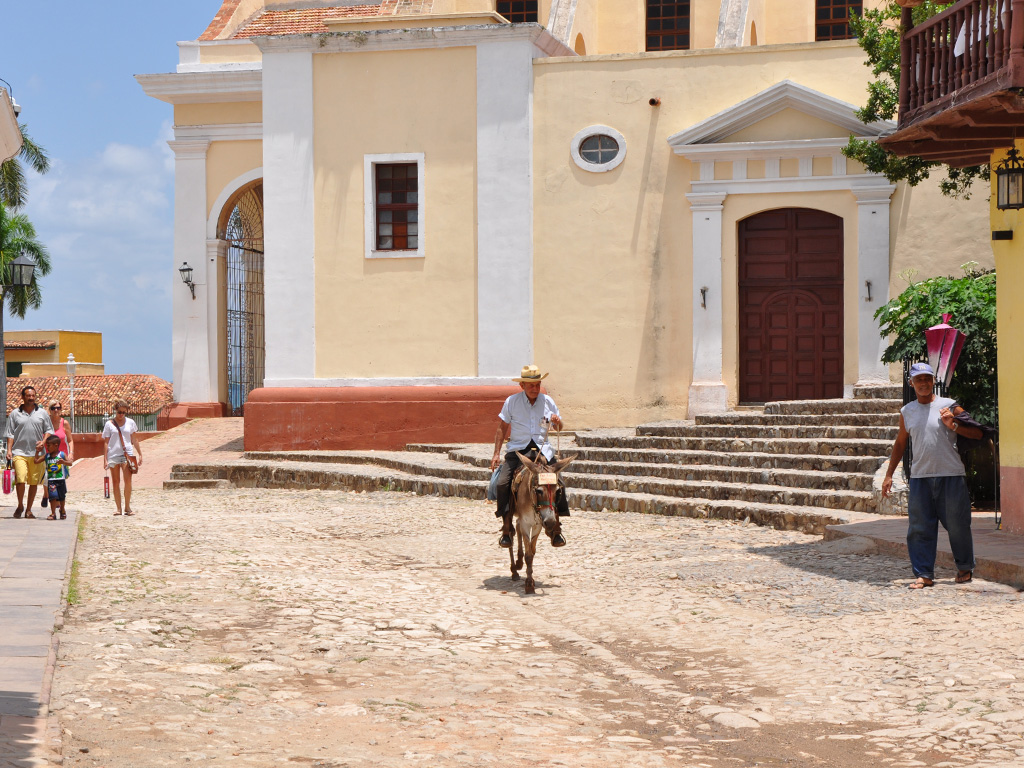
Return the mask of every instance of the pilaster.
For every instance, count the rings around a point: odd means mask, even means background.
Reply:
[[[686,195],[692,212],[693,312],[693,370],[689,396],[688,415],[726,412],[729,395],[723,379],[723,331],[722,222],[725,193],[691,193]]]
[[[874,318],[875,311],[889,301],[890,243],[890,205],[895,186],[888,183],[870,187],[859,187],[851,190],[857,201],[858,259],[858,384],[889,382],[888,367],[880,360],[887,345],[887,340],[882,337],[878,323]]]

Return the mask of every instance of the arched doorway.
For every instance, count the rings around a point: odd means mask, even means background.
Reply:
[[[827,212],[809,209],[793,208],[766,211],[739,222],[739,396],[741,404],[783,400],[836,398],[843,397],[844,330],[843,325],[843,219]]]
[[[263,385],[265,370],[263,203],[263,180],[258,180],[239,191],[224,207],[218,229],[218,237],[227,242],[225,273],[225,307],[227,392],[230,415],[241,415],[250,391]]]

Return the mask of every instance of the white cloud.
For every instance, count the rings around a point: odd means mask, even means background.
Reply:
[[[24,320],[6,319],[7,328],[60,328],[101,331],[104,335],[104,357],[108,372],[152,373],[170,378],[170,295],[173,273],[173,154],[165,143],[173,131],[169,123],[162,126],[159,136],[148,146],[110,143],[94,156],[68,163],[56,157],[46,176],[30,175],[29,198],[25,212],[35,225],[39,239],[49,248],[53,271],[42,280],[43,309],[29,312]]]

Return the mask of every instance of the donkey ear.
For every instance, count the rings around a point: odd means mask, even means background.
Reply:
[[[536,462],[530,459],[522,454],[518,452],[516,454],[519,458],[523,465],[528,469],[535,474],[539,473],[540,470]]]
[[[578,455],[573,455],[571,456],[557,461],[550,467],[555,473],[559,472],[571,463]]]

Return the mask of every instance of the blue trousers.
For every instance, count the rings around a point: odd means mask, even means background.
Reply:
[[[939,522],[946,529],[957,570],[973,571],[975,567],[971,529],[971,505],[965,478],[960,475],[947,477],[911,478],[909,484],[909,523],[907,537],[907,544],[914,576],[934,579],[934,574]]]

